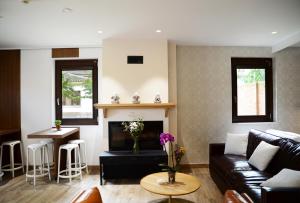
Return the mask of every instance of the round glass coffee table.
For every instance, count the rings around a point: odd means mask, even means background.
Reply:
[[[159,172],[161,173],[156,173],[145,176],[140,182],[141,186],[146,190],[153,193],[163,195],[165,195],[169,197],[169,201],[167,202],[171,203],[172,201],[172,196],[177,196],[184,195],[195,192],[195,191],[199,189],[201,185],[199,181],[196,177],[187,174],[181,173],[176,173],[175,183],[172,184],[168,183],[168,173],[166,172]]]

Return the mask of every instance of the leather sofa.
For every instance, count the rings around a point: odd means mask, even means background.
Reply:
[[[270,178],[279,172],[282,168],[287,168],[295,170],[300,170],[300,143],[286,138],[283,138],[257,130],[251,130],[249,133],[246,156],[230,155],[228,154],[224,155],[225,143],[214,143],[209,145],[209,165],[210,175],[223,194],[227,190],[235,190],[240,193],[247,193],[255,203],[287,203],[300,202],[300,188],[275,188],[261,187],[260,184],[264,181]],[[250,157],[255,149],[262,140],[270,144],[281,147],[277,153],[273,158],[265,171],[260,171],[253,166],[250,165],[247,161]]]

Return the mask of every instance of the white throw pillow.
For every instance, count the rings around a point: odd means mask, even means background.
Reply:
[[[225,150],[224,154],[245,155],[246,155],[246,153],[248,142],[248,134],[239,134],[227,133],[227,136],[225,146]]]
[[[279,147],[267,143],[263,141],[261,141],[259,145],[256,148],[248,161],[249,163],[261,171],[265,170],[272,159],[279,149]]]
[[[286,169],[283,169],[277,174],[271,178],[263,182],[261,185],[262,186],[274,188],[300,188],[300,171],[297,171],[284,168]]]
[[[300,142],[300,135],[292,132],[282,131],[273,129],[269,129],[265,131],[267,132],[267,133],[275,135],[280,137],[285,138],[291,139],[295,141]]]

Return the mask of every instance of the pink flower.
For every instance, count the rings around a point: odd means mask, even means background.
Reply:
[[[174,142],[175,139],[173,135],[169,133],[161,133],[160,136],[160,141],[161,145],[163,145],[168,142]]]

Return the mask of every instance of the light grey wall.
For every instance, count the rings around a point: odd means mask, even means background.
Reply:
[[[208,163],[208,144],[215,142],[224,142],[226,137],[226,132],[247,132],[252,128],[264,130],[271,128],[293,131],[300,133],[300,48],[290,48],[272,55],[271,48],[243,47],[210,47],[188,46],[177,46],[177,53],[178,108],[178,142],[186,147],[187,151],[184,162],[189,163]],[[233,124],[231,120],[231,57],[273,57],[274,87],[274,94],[276,121],[271,123],[255,123]]]

